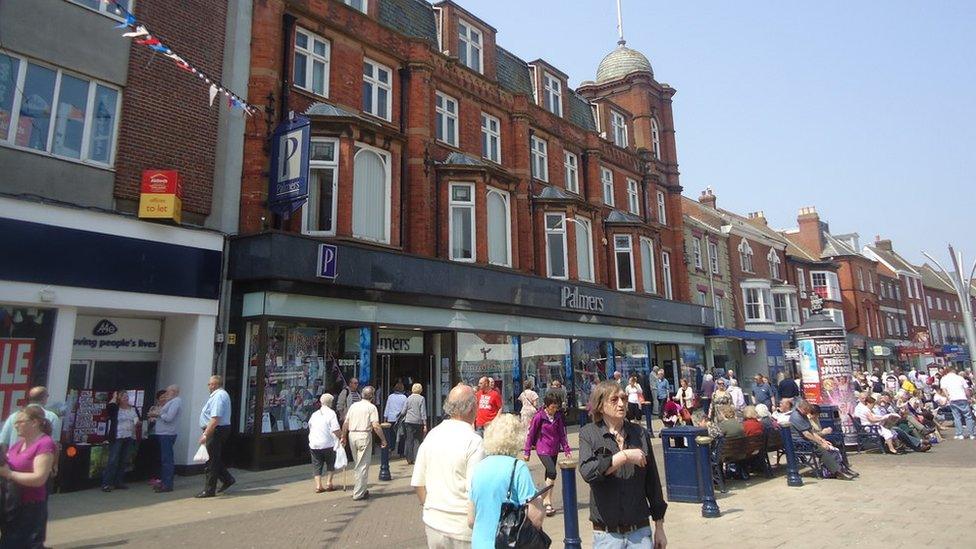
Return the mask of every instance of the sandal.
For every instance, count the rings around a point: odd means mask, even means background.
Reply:
[[[551,517],[555,515],[555,510],[551,504],[546,504],[545,507],[545,513],[547,517]]]
[[[337,489],[333,486],[328,486],[323,490],[326,492],[332,492],[336,490]]]
[[[315,491],[315,493],[322,493],[328,491],[324,488],[316,488]]]

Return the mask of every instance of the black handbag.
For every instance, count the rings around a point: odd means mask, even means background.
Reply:
[[[20,487],[13,481],[9,479],[0,479],[0,525],[8,525],[16,516],[20,506]],[[7,449],[6,445],[0,444],[0,465],[6,465],[6,455]]]
[[[499,522],[496,532],[495,543],[495,549],[508,549],[512,548],[525,549],[549,549],[552,539],[543,531],[535,526],[527,517],[528,502],[516,503],[512,501],[512,492],[515,473],[519,460],[513,457],[513,466],[506,500],[502,503]]]

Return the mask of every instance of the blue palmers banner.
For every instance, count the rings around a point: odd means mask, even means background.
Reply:
[[[310,120],[305,117],[292,115],[291,118],[280,123],[272,135],[271,165],[268,200],[269,208],[272,212],[287,215],[295,211],[306,202],[308,195],[308,182],[310,147]]]
[[[228,107],[242,109],[247,115],[251,115],[258,109],[230,91],[217,80],[212,78],[201,70],[192,65],[182,56],[178,54],[166,45],[156,36],[117,0],[102,0],[113,9],[116,14],[125,19],[115,27],[128,30],[121,36],[131,38],[138,44],[144,45],[174,61],[178,67],[194,75],[209,86],[209,100],[211,107],[216,96],[221,93],[226,97]]]

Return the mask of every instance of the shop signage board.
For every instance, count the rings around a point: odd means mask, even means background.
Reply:
[[[270,211],[287,216],[303,205],[308,197],[308,181],[310,146],[310,122],[308,118],[290,113],[289,118],[278,125],[272,134],[271,169],[268,200]]]
[[[180,224],[181,218],[183,192],[178,170],[144,170],[142,176],[138,217],[146,219],[168,219]]]
[[[26,403],[27,394],[30,388],[30,376],[34,361],[35,339],[15,338],[0,338],[0,419],[8,417],[12,411],[17,409]]]
[[[316,275],[318,278],[335,279],[337,275],[337,264],[338,250],[337,246],[329,244],[321,244],[319,245]]]
[[[117,355],[131,353],[159,353],[161,348],[162,321],[151,319],[138,319],[79,315],[76,321],[75,334],[73,342],[73,352]]]
[[[568,286],[562,286],[561,291],[561,307],[569,309],[591,312],[604,312],[605,302],[604,298],[582,293],[579,288]]]

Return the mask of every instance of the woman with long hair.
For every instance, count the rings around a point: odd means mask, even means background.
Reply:
[[[126,489],[124,482],[127,457],[130,445],[135,444],[135,428],[140,419],[137,410],[130,404],[127,391],[117,391],[113,400],[108,406],[110,421],[109,437],[110,443],[108,461],[102,475],[102,492],[110,492],[114,489]]]

